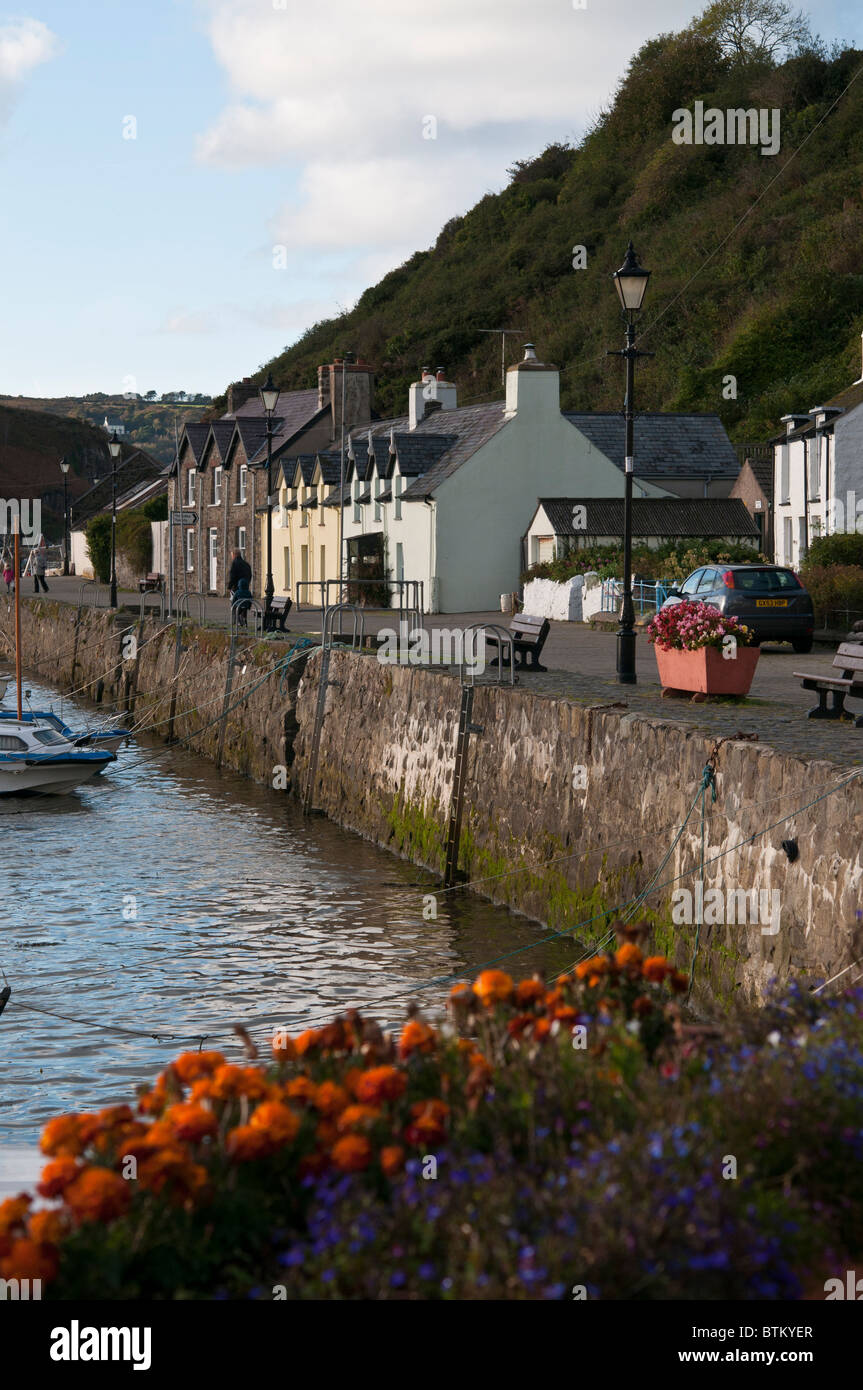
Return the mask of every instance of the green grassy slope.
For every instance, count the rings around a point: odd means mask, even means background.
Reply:
[[[708,39],[689,33],[652,40],[634,59],[615,99],[577,150],[556,145],[514,171],[510,185],[444,226],[433,248],[420,252],[365,293],[349,314],[316,325],[270,365],[281,387],[311,386],[317,366],[350,347],[378,369],[377,408],[382,415],[404,411],[408,385],[421,365],[443,366],[460,387],[460,400],[487,399],[500,393],[500,341],[477,330],[500,325],[524,328],[543,359],[561,366],[563,406],[582,409],[619,409],[623,368],[604,353],[621,345],[622,327],[610,273],[620,264],[629,237],[653,275],[643,315],[646,347],[657,355],[641,367],[637,403],[643,409],[718,411],[737,440],[766,438],[784,412],[818,403],[860,376],[860,333],[863,323],[863,76],[841,95],[863,62],[863,54],[850,50],[830,59],[810,51],[781,65],[728,62]],[[673,111],[698,99],[718,108],[761,106],[781,111],[781,152],[765,157],[757,147],[677,145],[671,140]],[[587,247],[587,269],[571,267],[575,245]],[[723,399],[723,378],[736,376],[737,399]],[[518,353],[518,339],[509,339],[509,361]]]

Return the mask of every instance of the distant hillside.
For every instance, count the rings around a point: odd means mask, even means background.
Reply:
[[[10,409],[50,413],[56,416],[66,416],[90,424],[104,432],[103,425],[106,417],[111,425],[121,424],[125,427],[124,442],[144,449],[164,463],[173,461],[175,445],[175,428],[178,435],[187,420],[200,420],[210,408],[211,396],[196,396],[190,401],[149,401],[143,398],[95,393],[85,397],[37,398],[0,396],[0,406]]]
[[[313,385],[316,366],[351,348],[378,368],[376,407],[382,416],[405,410],[408,385],[422,365],[443,366],[460,387],[460,403],[500,395],[500,339],[479,330],[510,326],[524,331],[507,342],[507,361],[516,359],[522,339],[535,341],[541,359],[561,365],[563,405],[575,409],[617,409],[622,398],[622,365],[605,354],[621,345],[622,325],[610,273],[621,263],[629,237],[653,275],[643,316],[645,326],[656,321],[643,344],[657,356],[640,364],[637,404],[650,409],[718,411],[735,440],[766,438],[786,411],[813,406],[859,377],[863,298],[863,81],[852,82],[863,56],[854,50],[829,58],[816,46],[779,66],[761,59],[724,57],[716,40],[695,31],[651,40],[633,59],[617,94],[577,150],[556,144],[511,171],[511,184],[445,225],[435,243],[366,291],[350,313],[318,324],[269,365],[282,388]],[[772,157],[746,146],[676,144],[671,140],[673,112],[698,100],[719,108],[753,107],[782,110],[781,151]],[[573,269],[573,247],[586,246],[587,269]],[[736,376],[737,399],[723,398],[733,389],[725,377]]]
[[[58,465],[64,455],[72,465],[67,478],[70,503],[88,491],[97,477],[103,477],[110,471],[110,459],[105,432],[78,420],[18,408],[10,409],[0,405],[0,494],[4,499],[41,498],[43,513],[43,531],[50,540],[62,537],[63,513],[63,475]]]

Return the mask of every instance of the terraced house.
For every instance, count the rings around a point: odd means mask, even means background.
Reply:
[[[226,413],[211,422],[190,422],[184,427],[172,476],[171,508],[196,512],[196,524],[174,530],[174,585],[177,593],[225,594],[232,552],[240,549],[252,566],[254,591],[263,593],[267,565],[259,543],[259,512],[266,507],[266,418],[258,386],[247,379],[228,388]],[[297,456],[330,447],[341,438],[344,395],[346,430],[371,421],[373,373],[368,364],[335,362],[319,367],[317,389],[282,392],[272,421],[274,470]]]
[[[318,595],[320,580],[338,578],[338,509],[343,506],[345,563],[352,596],[373,592],[377,603],[384,581],[409,580],[422,587],[422,607],[431,612],[485,611],[499,608],[500,595],[517,589],[523,564],[521,543],[541,496],[620,497],[624,490],[624,427],[620,414],[564,413],[560,408],[558,368],[540,361],[532,344],[527,344],[523,361],[508,369],[505,401],[458,407],[456,387],[442,370],[425,370],[409,388],[408,414],[349,432],[343,498],[339,496],[338,454],[325,449],[286,461],[279,478],[279,507],[274,516],[274,575],[277,590],[305,598]],[[635,493],[640,496],[726,496],[739,470],[735,452],[717,416],[706,415],[644,415],[636,421]]]

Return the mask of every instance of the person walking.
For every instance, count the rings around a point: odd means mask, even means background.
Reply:
[[[241,577],[238,581],[233,595],[232,606],[237,612],[237,620],[238,626],[247,627],[247,614],[252,602],[252,597],[247,577]]]
[[[14,572],[11,561],[8,558],[3,561],[3,579],[6,585],[6,589],[7,595],[12,592],[12,588],[14,579]]]
[[[238,587],[240,580],[245,580],[251,589],[252,569],[238,548],[232,552],[232,561],[228,578],[228,592],[233,596]]]
[[[44,549],[38,547],[33,554],[33,574],[35,591],[38,595],[40,583],[44,592],[48,593],[48,587],[45,578],[46,562]]]

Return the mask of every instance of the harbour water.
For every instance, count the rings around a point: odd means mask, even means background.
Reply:
[[[32,1145],[46,1119],[62,1111],[91,1109],[127,1099],[179,1051],[200,1044],[241,1056],[231,1025],[238,1021],[264,1046],[277,1024],[296,1032],[349,1006],[363,1007],[385,1024],[398,1024],[406,1001],[416,996],[430,1012],[441,1011],[451,977],[468,977],[488,961],[516,952],[504,965],[522,974],[563,969],[576,953],[567,938],[543,945],[548,933],[539,925],[466,893],[441,893],[436,878],[321,818],[304,819],[296,799],[216,769],[187,749],[166,746],[143,733],[105,774],[66,796],[0,800],[0,961],[13,992],[0,1021],[0,1147]],[[97,722],[97,712],[65,701],[62,715],[73,728]],[[32,683],[32,708],[59,707],[56,694]],[[423,919],[424,895],[436,893],[437,919]],[[14,687],[2,705],[11,708]]]

